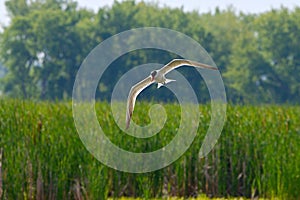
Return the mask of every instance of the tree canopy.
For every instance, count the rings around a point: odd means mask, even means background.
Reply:
[[[126,30],[141,27],[162,27],[179,31],[191,37],[197,41],[206,49],[220,69],[224,79],[228,100],[232,102],[261,103],[297,103],[300,99],[300,34],[300,8],[289,10],[283,7],[279,9],[255,15],[241,13],[237,14],[232,7],[222,11],[216,8],[215,12],[200,14],[196,12],[186,12],[178,8],[160,7],[154,3],[137,2],[133,1],[116,2],[110,7],[102,7],[96,12],[78,7],[76,1],[62,0],[10,0],[5,3],[11,19],[9,24],[0,35],[0,57],[2,65],[6,68],[6,75],[0,79],[0,89],[5,95],[13,97],[48,99],[66,99],[71,98],[73,85],[77,71],[84,59],[95,46],[109,37]],[[103,80],[98,87],[102,94],[99,99],[109,99],[112,90],[119,77],[135,65],[150,62],[168,62],[174,55],[156,50],[149,51],[137,51],[121,57],[112,64],[118,66],[121,62],[124,67],[120,68],[112,67],[110,73],[111,77]],[[183,69],[181,72],[190,80],[194,90],[204,91],[207,89],[194,78],[192,72]],[[208,95],[200,95],[200,102],[208,99]],[[169,100],[167,93],[163,98]]]

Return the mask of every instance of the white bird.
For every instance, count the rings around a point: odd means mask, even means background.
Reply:
[[[137,96],[138,96],[140,92],[153,83],[158,83],[157,88],[159,88],[164,85],[175,80],[169,79],[166,78],[165,75],[174,69],[175,69],[181,66],[191,66],[208,69],[214,70],[218,70],[218,68],[212,66],[197,62],[189,60],[181,59],[174,59],[160,69],[158,70],[152,71],[148,77],[134,85],[130,90],[128,97],[127,103],[126,120],[126,129],[130,128],[129,127],[134,108]]]

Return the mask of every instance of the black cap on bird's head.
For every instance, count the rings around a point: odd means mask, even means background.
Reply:
[[[152,82],[157,74],[157,71],[155,70],[154,72],[153,70],[150,74],[151,80]]]

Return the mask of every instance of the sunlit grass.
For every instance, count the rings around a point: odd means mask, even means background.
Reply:
[[[83,198],[96,199],[105,199],[109,197],[139,197],[143,199],[158,198],[171,196],[186,197],[201,195],[199,199],[205,199],[206,195],[210,197],[250,197],[289,199],[297,199],[300,195],[299,187],[300,183],[300,106],[228,106],[227,119],[223,132],[215,147],[206,158],[198,159],[198,153],[210,120],[210,109],[209,105],[194,106],[201,111],[200,122],[197,135],[193,143],[186,153],[170,166],[154,172],[143,174],[132,174],[120,172],[106,167],[96,160],[86,149],[79,138],[75,128],[72,113],[72,107],[70,102],[61,102],[55,103],[12,100],[0,100],[0,146],[3,150],[2,170],[3,190],[3,199],[23,199],[43,197],[47,198],[54,197],[58,199],[73,198],[78,195]],[[110,104],[101,102],[96,104],[96,108],[99,122],[103,127],[105,134],[116,144],[125,149],[140,152],[156,150],[169,143],[176,134],[176,129],[179,125],[180,113],[180,107],[176,104],[164,104],[168,118],[164,127],[156,136],[141,140],[125,134],[116,124],[110,111]],[[133,119],[138,123],[142,122],[146,125],[151,122],[148,113],[150,103],[138,102],[135,110]]]

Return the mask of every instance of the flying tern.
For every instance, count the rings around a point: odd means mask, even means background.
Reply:
[[[171,71],[181,66],[192,66],[194,67],[207,69],[214,70],[218,70],[218,68],[205,64],[189,60],[183,59],[174,59],[162,67],[161,69],[152,71],[148,77],[131,87],[128,97],[127,103],[126,120],[126,129],[130,128],[129,127],[134,108],[137,96],[147,87],[153,83],[158,83],[157,88],[161,88],[159,87],[176,80],[168,79],[164,76]]]

